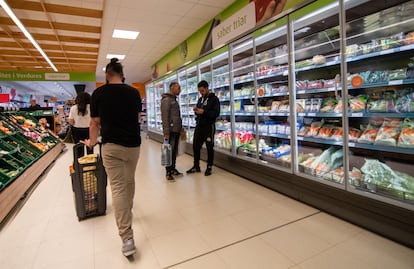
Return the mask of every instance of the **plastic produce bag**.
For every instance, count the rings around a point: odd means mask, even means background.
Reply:
[[[169,140],[165,140],[163,144],[161,146],[161,165],[164,166],[170,166],[172,163],[172,153],[171,146],[168,141]]]

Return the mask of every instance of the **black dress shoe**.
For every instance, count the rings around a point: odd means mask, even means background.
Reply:
[[[186,171],[187,174],[199,172],[201,172],[200,168],[198,167],[193,167]]]
[[[212,174],[212,168],[208,167],[205,171],[205,176],[208,176]]]
[[[182,176],[183,174],[176,169],[173,169],[172,171],[172,175],[175,176]]]
[[[168,173],[167,175],[166,173],[166,179],[171,182],[174,182],[175,180],[172,174]]]

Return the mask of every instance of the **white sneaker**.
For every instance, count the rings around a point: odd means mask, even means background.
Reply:
[[[136,249],[134,241],[132,238],[125,241],[124,242],[122,248],[123,255],[127,257],[135,254],[136,253]]]

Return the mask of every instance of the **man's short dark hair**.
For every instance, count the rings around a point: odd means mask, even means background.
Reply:
[[[178,82],[174,81],[175,82],[171,82],[169,86],[169,90],[170,89],[175,85],[178,85]]]
[[[197,87],[201,87],[208,88],[209,86],[208,82],[204,80],[203,80],[199,82],[197,86]]]

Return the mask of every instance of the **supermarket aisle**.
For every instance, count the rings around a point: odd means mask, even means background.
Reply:
[[[139,268],[148,269],[170,268],[177,269],[226,269],[230,268],[239,269],[285,268],[300,269],[362,268],[366,269],[377,268],[414,269],[414,250],[405,247],[269,190],[217,168],[210,177],[204,177],[203,173],[192,175],[185,175],[174,183],[165,182],[164,171],[159,164],[159,144],[144,138],[137,173],[134,228],[139,253],[132,262],[123,257],[120,250],[121,242],[117,235],[109,194],[107,215],[78,222],[75,212],[68,167],[72,159],[71,149],[63,153],[43,177],[39,185],[14,219],[0,231],[0,268],[61,269],[99,269]],[[192,166],[192,157],[185,155],[178,158],[178,169],[183,171]]]

